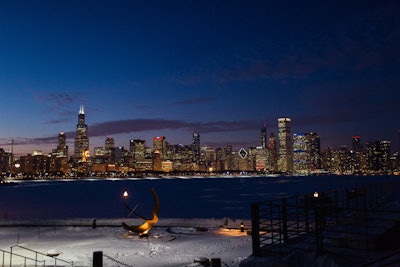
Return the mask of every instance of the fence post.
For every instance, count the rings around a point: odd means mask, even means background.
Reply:
[[[310,206],[308,202],[309,199],[308,199],[307,195],[304,195],[303,197],[304,213],[305,229],[306,233],[309,233],[310,230],[309,225],[309,210]]]
[[[102,267],[103,265],[103,252],[101,251],[96,251],[94,252],[93,253],[93,267]]]
[[[10,267],[12,267],[12,261],[13,251],[12,253],[13,247],[11,247],[10,250],[10,262],[9,260],[10,264]]]
[[[260,256],[260,238],[259,234],[260,230],[259,225],[259,204],[257,203],[252,203],[251,206],[252,235],[252,247],[253,255],[256,256]]]
[[[316,247],[317,255],[319,256],[323,254],[323,237],[324,219],[325,221],[324,214],[324,198],[323,196],[321,197],[314,197],[314,207],[315,223],[316,243]]]
[[[340,224],[339,223],[339,207],[338,192],[336,189],[334,192],[334,197],[335,197],[334,201],[335,205],[335,213],[336,225]]]
[[[286,200],[284,197],[282,200],[282,225],[283,239],[286,244],[288,241],[288,234],[287,217],[287,207]]]

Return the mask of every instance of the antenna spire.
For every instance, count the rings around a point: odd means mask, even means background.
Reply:
[[[84,109],[83,105],[80,105],[79,115],[80,114],[84,114]]]

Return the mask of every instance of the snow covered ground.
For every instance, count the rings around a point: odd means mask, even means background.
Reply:
[[[215,219],[189,220],[167,219],[159,222],[159,226],[152,229],[149,238],[140,238],[136,235],[129,233],[117,224],[118,220],[111,221],[103,220],[98,220],[98,226],[94,229],[87,223],[85,227],[81,221],[74,222],[70,220],[68,224],[76,226],[60,226],[58,221],[55,226],[38,226],[0,227],[0,250],[9,251],[11,246],[17,245],[46,254],[59,254],[55,259],[61,259],[69,262],[73,262],[73,266],[93,266],[93,251],[103,251],[103,266],[203,266],[194,262],[203,259],[219,258],[223,266],[239,266],[239,263],[251,254],[251,236],[240,230],[240,221],[220,220]],[[36,257],[35,253],[16,246],[11,249],[16,254],[20,254],[32,258]],[[67,265],[60,261],[54,262],[54,258],[38,255],[38,260],[45,260],[46,266],[61,265]],[[24,266],[24,261],[14,255],[12,260],[13,266]],[[5,266],[9,266],[7,253],[5,259]],[[0,253],[0,266],[2,261]],[[245,222],[249,228],[249,222]],[[100,226],[106,224],[110,226]],[[226,227],[221,227],[224,223]]]

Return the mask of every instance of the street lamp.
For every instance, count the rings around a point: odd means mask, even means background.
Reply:
[[[126,205],[127,199],[129,195],[127,191],[126,190],[123,192],[124,206],[124,218],[126,218]]]

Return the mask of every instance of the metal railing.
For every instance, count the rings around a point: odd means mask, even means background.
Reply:
[[[29,265],[30,266],[34,265],[35,266],[45,266],[45,261],[43,260],[39,260],[28,257],[18,254],[3,250],[0,249],[0,252],[2,256],[1,265],[1,267],[11,267],[12,265],[12,258],[15,257],[17,258],[19,265],[19,266],[23,266],[25,267]]]
[[[39,252],[19,245],[17,244],[18,245],[11,246],[10,249],[10,266],[12,266],[13,258],[14,255],[19,255],[14,253],[13,250],[14,248],[18,248],[23,250],[26,252],[30,252],[34,254],[34,256],[35,257],[29,258],[34,260],[35,267],[36,267],[38,262],[43,262],[43,266],[46,266],[46,259],[48,259],[48,262],[54,262],[54,264],[51,263],[48,265],[59,266],[59,264],[62,264],[62,266],[69,266],[74,267],[73,262],[65,261],[67,260],[60,259],[55,256],[50,255]],[[43,259],[45,260],[39,260],[38,257],[45,258]]]
[[[358,257],[369,260],[370,249],[375,249],[384,243],[380,244],[376,237],[395,224],[400,216],[400,212],[384,205],[390,202],[390,196],[396,191],[397,183],[393,182],[387,182],[343,190],[335,190],[325,193],[316,192],[313,194],[290,197],[256,203],[252,203],[252,248],[254,256],[270,256],[274,255],[283,256],[299,250],[315,251],[318,255],[330,250],[343,255],[350,253],[352,257]]]

